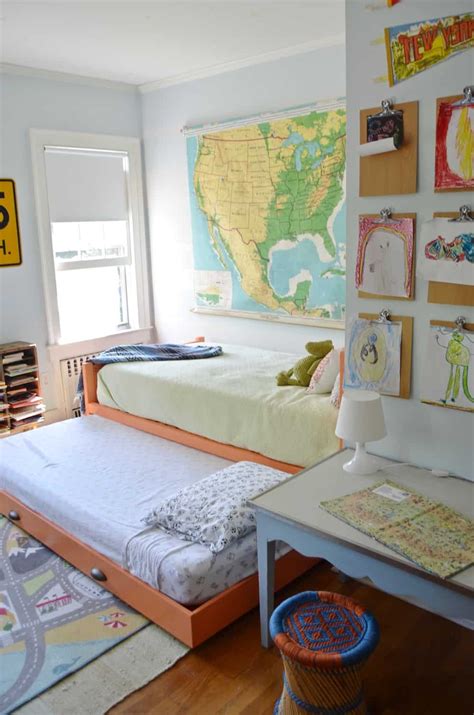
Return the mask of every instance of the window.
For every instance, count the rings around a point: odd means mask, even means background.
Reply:
[[[31,131],[37,209],[40,232],[50,343],[70,343],[117,333],[129,329],[149,328],[149,311],[139,141],[134,139],[51,132]]]

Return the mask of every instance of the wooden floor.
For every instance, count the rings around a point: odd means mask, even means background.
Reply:
[[[381,642],[366,666],[365,687],[371,715],[472,715],[474,711],[474,633],[453,623],[351,580],[344,583],[324,564],[307,573],[282,592],[278,600],[297,592],[310,589],[332,590],[351,596],[365,604],[377,618],[381,629]],[[168,671],[111,710],[110,715],[140,714],[151,713],[158,715],[271,715],[274,702],[281,688],[281,666],[277,649],[266,650],[260,647],[258,610],[254,610],[198,648],[188,654]]]

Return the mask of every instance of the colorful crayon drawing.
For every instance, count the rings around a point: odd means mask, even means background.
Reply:
[[[399,298],[408,298],[412,297],[413,272],[414,220],[410,218],[403,218],[396,220],[389,219],[385,221],[375,218],[360,216],[359,221],[359,233],[355,282],[358,289],[368,294]]]
[[[373,390],[380,393],[390,395],[399,395],[400,387],[401,324],[389,322],[385,323],[356,318],[352,321],[349,331],[349,341],[346,356],[346,367],[344,381],[345,388]]]
[[[467,222],[455,222],[441,217],[422,223],[421,234],[421,244],[418,253],[418,260],[417,273],[427,280],[466,285],[474,285],[474,229],[474,224]]]
[[[436,130],[435,179],[435,190],[439,192],[457,190],[464,191],[474,189],[474,102],[466,104],[447,102],[439,102]]]
[[[474,46],[474,12],[469,12],[459,15],[455,15],[400,25],[385,29],[385,39],[390,87],[407,79],[456,54]]]
[[[438,326],[431,326],[428,341],[426,356],[423,373],[424,379],[422,394],[422,402],[465,411],[474,412],[474,388],[472,371],[474,348],[474,334],[466,331]]]

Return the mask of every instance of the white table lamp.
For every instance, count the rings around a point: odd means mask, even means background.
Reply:
[[[343,465],[344,470],[351,473],[361,475],[371,474],[377,471],[378,465],[375,459],[365,451],[365,443],[381,439],[387,435],[381,399],[379,394],[375,392],[362,390],[347,390],[343,394],[336,426],[336,436],[343,439],[356,444],[356,449],[353,459]]]

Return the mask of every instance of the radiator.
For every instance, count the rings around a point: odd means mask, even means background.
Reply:
[[[90,357],[95,357],[98,353],[77,356],[60,361],[61,380],[65,413],[66,418],[76,417],[80,417],[80,410],[79,399],[77,396],[77,386],[80,373],[82,368],[82,364]]]

